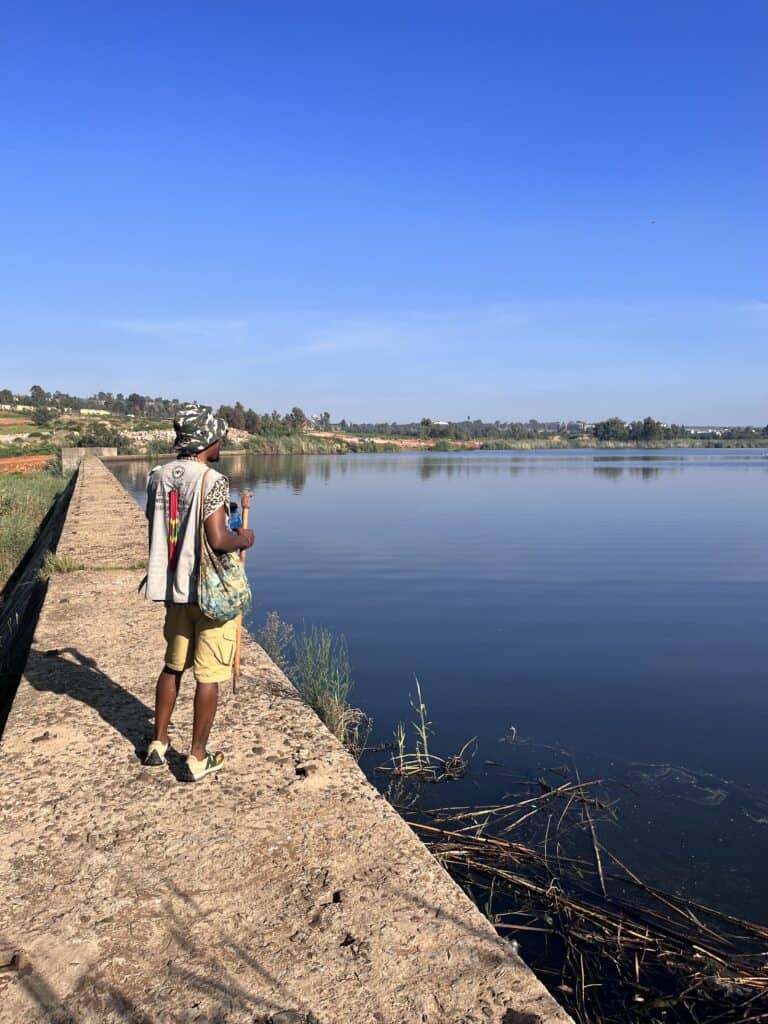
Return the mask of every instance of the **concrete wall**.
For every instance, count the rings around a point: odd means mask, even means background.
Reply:
[[[62,467],[65,472],[70,472],[76,469],[84,457],[88,456],[92,456],[100,458],[113,456],[117,455],[117,447],[94,447],[66,447],[61,449]]]

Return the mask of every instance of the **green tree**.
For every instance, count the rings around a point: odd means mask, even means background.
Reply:
[[[652,441],[660,438],[663,434],[663,428],[661,423],[648,416],[643,421],[641,429],[642,439],[646,441]]]
[[[77,441],[78,445],[86,447],[94,446],[117,447],[121,451],[126,442],[121,433],[110,425],[98,421],[90,425],[79,437]]]
[[[228,421],[230,427],[241,430],[245,429],[246,418],[245,415],[245,410],[241,402],[237,401],[232,409],[230,418]]]
[[[289,422],[290,427],[297,432],[304,430],[308,422],[306,415],[300,407],[294,406],[291,411],[291,412],[286,418]]]
[[[612,417],[607,420],[596,422],[594,428],[594,436],[599,440],[624,440],[627,436],[627,429],[623,420],[618,417]]]
[[[262,422],[262,417],[252,409],[250,407],[245,414],[245,424],[244,429],[250,433],[257,434],[261,432]]]
[[[31,405],[38,407],[44,406],[50,397],[40,385],[33,385],[30,389],[29,397]]]

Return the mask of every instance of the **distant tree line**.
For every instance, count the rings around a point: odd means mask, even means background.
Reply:
[[[649,416],[642,420],[628,422],[617,416],[591,424],[583,421],[486,421],[468,418],[461,421],[435,421],[427,417],[411,422],[356,422],[343,419],[334,424],[328,411],[310,418],[296,405],[285,415],[277,412],[259,413],[237,401],[234,405],[221,405],[217,411],[232,427],[255,435],[278,437],[298,434],[311,429],[326,431],[338,430],[367,437],[417,438],[440,441],[500,440],[517,441],[560,435],[569,438],[594,436],[596,440],[648,443],[685,438],[711,438],[714,434],[723,440],[768,437],[768,427],[736,426],[706,429],[700,432],[683,425],[662,423]],[[87,408],[102,409],[107,413],[158,421],[172,419],[183,402],[177,398],[154,397],[132,393],[126,395],[100,391],[87,397],[74,396],[61,391],[49,392],[39,385],[33,385],[28,394],[15,394],[9,389],[0,389],[0,406],[28,405],[33,409],[32,418],[37,425],[44,425],[59,413]]]
[[[593,433],[596,439],[606,441],[637,441],[648,442],[662,440],[668,440],[690,436],[690,431],[682,425],[665,425],[651,417],[647,417],[641,421],[626,422],[619,417],[612,417],[607,420],[596,422],[593,428]]]
[[[30,405],[36,410],[40,409],[55,412],[78,411],[83,408],[99,408],[116,415],[128,415],[159,420],[171,418],[182,403],[178,398],[169,399],[132,393],[126,396],[121,393],[115,394],[101,391],[87,397],[76,396],[61,391],[49,392],[39,385],[33,385],[28,394],[13,394],[10,389],[0,389],[0,405]]]
[[[86,397],[72,395],[61,391],[49,392],[39,385],[33,385],[28,394],[15,394],[9,389],[0,389],[0,405],[24,405],[33,407],[32,420],[41,426],[62,412],[78,412],[82,409],[102,409],[107,413],[158,421],[173,419],[179,407],[187,402],[176,398],[153,397],[134,393],[127,395],[101,391]],[[234,406],[222,405],[216,413],[225,418],[230,426],[256,434],[279,436],[303,432],[312,422],[320,429],[331,429],[330,415],[327,411],[311,422],[300,407],[294,406],[290,413],[282,415],[276,411],[260,414],[236,401]]]
[[[612,417],[607,420],[596,422],[592,431],[596,439],[604,441],[620,441],[653,442],[683,438],[709,439],[714,435],[725,440],[751,438],[763,436],[768,437],[768,426],[761,429],[752,426],[697,429],[676,424],[664,424],[650,417],[628,423],[619,417]]]
[[[245,409],[241,402],[236,402],[234,406],[224,405],[219,407],[217,414],[225,419],[230,427],[246,431],[255,435],[275,437],[299,433],[314,425],[320,429],[330,429],[330,414],[326,413],[312,421],[306,415],[300,407],[294,406],[290,413],[282,415],[275,411],[268,413],[257,413],[252,408]]]
[[[558,433],[560,423],[541,423],[532,419],[528,423],[473,420],[445,422],[435,421],[426,417],[417,422],[403,423],[392,422],[372,423],[347,422],[344,418],[340,421],[339,427],[342,431],[368,436],[389,437],[417,437],[425,439],[441,439],[459,441],[491,439],[524,440]]]
[[[706,428],[701,431],[683,425],[662,423],[649,416],[642,420],[628,422],[616,416],[593,424],[580,421],[541,422],[536,420],[524,422],[512,422],[472,420],[445,422],[435,422],[428,418],[409,423],[357,423],[340,420],[340,430],[365,436],[404,437],[455,441],[484,440],[508,440],[513,441],[558,436],[569,438],[593,436],[596,440],[648,443],[685,438],[709,439],[714,435],[725,440],[761,437],[768,437],[768,427],[739,426],[718,428]]]

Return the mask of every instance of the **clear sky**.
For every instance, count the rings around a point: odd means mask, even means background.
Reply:
[[[0,23],[0,388],[140,393],[318,412],[355,419],[655,417],[688,422],[768,422],[767,156],[768,6],[764,1],[484,0],[344,0],[192,0],[119,3],[31,0],[6,5]]]

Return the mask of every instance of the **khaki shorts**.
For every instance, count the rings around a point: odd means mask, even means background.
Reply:
[[[167,644],[165,663],[169,669],[180,672],[193,667],[195,679],[200,683],[216,683],[228,680],[232,675],[237,625],[237,619],[221,624],[204,616],[196,604],[168,604],[166,608],[164,635]]]

